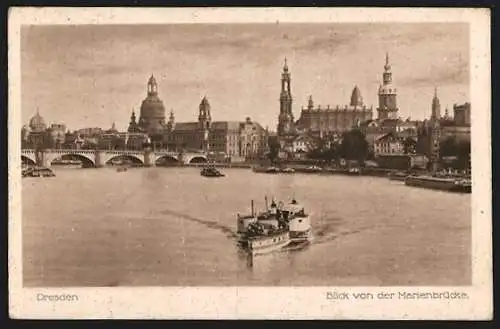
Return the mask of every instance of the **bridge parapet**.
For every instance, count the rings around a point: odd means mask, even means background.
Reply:
[[[47,149],[39,152],[38,158],[42,157],[37,161],[37,151],[33,149],[22,149],[21,155],[35,162],[41,162],[44,166],[50,167],[52,161],[65,155],[77,155],[84,158],[94,166],[99,167],[103,166],[111,159],[118,156],[126,156],[135,158],[147,166],[154,166],[157,160],[163,157],[169,157],[183,163],[189,163],[194,159],[203,160],[207,161],[208,159],[207,155],[202,152],[186,152],[181,155],[177,152],[173,151],[162,151],[146,150],[142,151],[128,150],[93,150],[71,149]]]

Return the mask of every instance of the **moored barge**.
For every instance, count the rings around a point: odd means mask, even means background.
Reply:
[[[466,178],[451,178],[431,176],[421,176],[411,175],[405,178],[405,185],[445,191],[461,193],[472,193],[472,187],[471,180]]]
[[[28,167],[22,170],[22,176],[23,178],[28,177],[54,177],[56,176],[54,172],[49,168],[45,167]]]

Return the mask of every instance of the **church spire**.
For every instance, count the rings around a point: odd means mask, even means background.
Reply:
[[[432,102],[432,106],[431,119],[438,120],[441,118],[441,114],[440,101],[437,94],[437,87],[435,87],[434,90],[434,96]]]
[[[386,59],[384,67],[383,79],[383,83],[384,85],[388,85],[392,83],[392,77],[391,66],[389,63],[389,55],[390,54],[386,53]]]
[[[391,68],[391,66],[389,60],[389,53],[387,52],[386,51],[385,64],[384,66],[385,72],[390,72]]]
[[[312,110],[314,106],[314,104],[313,100],[312,95],[309,95],[308,102],[308,106],[306,107],[310,110]]]

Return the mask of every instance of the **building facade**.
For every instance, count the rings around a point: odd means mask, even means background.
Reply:
[[[175,122],[175,117],[172,111],[163,134],[163,144],[165,148],[178,152],[182,150],[189,151],[199,151],[208,153],[213,155],[222,156],[236,160],[251,159],[262,156],[268,150],[267,139],[267,132],[259,123],[252,121],[249,117],[244,121],[212,121],[211,107],[207,97],[204,97],[200,103],[198,110],[198,120],[191,122]]]
[[[281,88],[279,102],[279,112],[277,130],[277,136],[281,150],[281,154],[288,154],[285,156],[290,157],[291,155],[286,153],[294,153],[296,148],[299,136],[309,135],[313,139],[322,138],[334,134],[340,134],[348,131],[364,122],[372,120],[373,115],[373,107],[369,107],[365,105],[359,88],[355,86],[351,94],[351,98],[348,105],[338,105],[334,107],[317,105],[315,106],[312,96],[309,96],[306,108],[302,107],[299,119],[295,121],[293,113],[293,98],[291,86],[291,74],[285,57],[285,61],[281,75]]]
[[[376,139],[374,143],[374,154],[376,158],[383,155],[401,155],[405,153],[404,140],[401,136],[399,136],[395,133],[390,132],[390,133],[384,135]]]
[[[21,148],[28,148],[37,149],[46,148],[62,148],[65,142],[66,132],[66,128],[64,124],[55,124],[47,125],[44,118],[38,112],[30,119],[29,124],[22,127],[21,132]]]
[[[440,157],[439,150],[440,143],[447,139],[453,139],[464,142],[470,142],[470,103],[465,103],[461,105],[454,105],[454,115],[452,119],[447,112],[443,117],[440,113],[440,102],[437,93],[436,89],[434,95],[432,102],[431,115],[430,120],[424,120],[418,130],[418,151],[428,156],[431,163],[437,163]]]
[[[298,126],[300,130],[309,132],[316,136],[320,137],[330,133],[340,133],[348,131],[366,121],[372,119],[374,109],[363,104],[363,100],[359,88],[355,86],[351,94],[351,99],[349,105],[338,105],[334,107],[327,106],[322,108],[321,105],[315,106],[311,95],[309,96],[307,108],[302,108],[300,117],[298,122]]]
[[[471,122],[471,104],[468,102],[465,103],[460,105],[454,104],[453,108],[454,114],[454,121],[455,125],[460,126],[469,126],[470,128]]]

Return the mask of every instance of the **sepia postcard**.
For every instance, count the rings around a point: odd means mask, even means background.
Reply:
[[[446,8],[13,8],[9,12],[8,64],[9,98],[9,309],[11,318],[40,319],[423,319],[492,320],[492,278],[490,14],[488,9]]]

